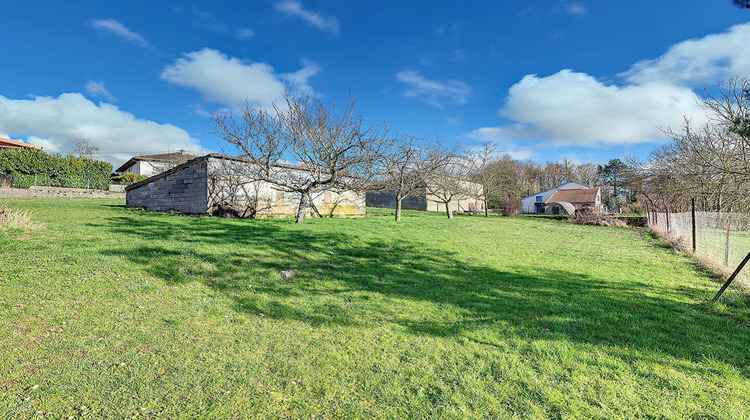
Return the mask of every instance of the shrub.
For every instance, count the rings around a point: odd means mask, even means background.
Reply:
[[[110,175],[112,171],[112,165],[106,162],[98,161],[83,157],[50,155],[40,150],[34,149],[8,148],[10,149],[0,149],[0,175],[10,175],[14,186],[27,188],[33,185],[41,185],[80,188],[87,188],[106,189],[110,181]]]
[[[148,178],[148,176],[135,174],[136,173],[126,173],[122,175],[116,175],[111,177],[112,181],[120,184],[129,185],[134,183],[139,182]]]

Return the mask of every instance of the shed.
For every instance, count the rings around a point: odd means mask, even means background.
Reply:
[[[251,180],[241,175],[228,174],[223,168],[254,164],[248,160],[216,154],[209,154],[189,161],[142,181],[126,187],[126,206],[158,211],[208,215],[217,203],[230,203],[252,206],[256,211],[256,217],[267,218],[292,217],[296,215],[300,198],[298,194],[283,191],[268,182]],[[306,217],[313,217],[319,215],[335,217],[356,217],[365,215],[365,198],[363,193],[348,191],[319,190],[311,195],[312,206],[308,210]],[[276,165],[281,170],[304,176],[304,170],[288,165]]]

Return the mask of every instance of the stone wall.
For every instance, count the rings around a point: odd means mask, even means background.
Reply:
[[[113,192],[101,190],[52,187],[47,187],[33,186],[27,189],[23,188],[0,188],[0,197],[30,197],[53,198],[101,198],[124,199],[126,195],[122,192]]]
[[[131,185],[126,188],[127,193],[126,206],[143,208],[147,210],[169,212],[177,212],[193,214],[208,214],[208,191],[207,158],[198,158],[163,173]]]

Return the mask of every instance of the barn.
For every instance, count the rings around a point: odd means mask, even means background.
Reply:
[[[294,217],[299,207],[300,195],[282,190],[272,184],[262,181],[253,181],[242,175],[237,169],[254,163],[244,159],[216,154],[209,154],[189,161],[142,181],[126,187],[126,207],[143,208],[147,210],[203,215],[209,215],[218,203],[230,203],[249,206],[255,209],[256,217],[265,218]],[[365,215],[365,197],[363,193],[347,191],[320,190],[311,194],[311,206],[308,206],[306,217],[326,216],[333,217],[356,217]],[[291,165],[275,165],[279,171],[285,171],[296,176],[305,176],[305,170]],[[228,166],[236,170],[227,171]]]

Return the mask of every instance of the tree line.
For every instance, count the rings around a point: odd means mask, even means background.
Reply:
[[[627,180],[647,203],[658,209],[687,210],[695,199],[699,210],[730,212],[750,212],[750,121],[750,80],[746,77],[734,77],[698,97],[699,104],[706,113],[707,121],[697,126],[686,116],[680,130],[666,130],[669,141],[651,152],[649,159],[645,162],[629,161]]]

